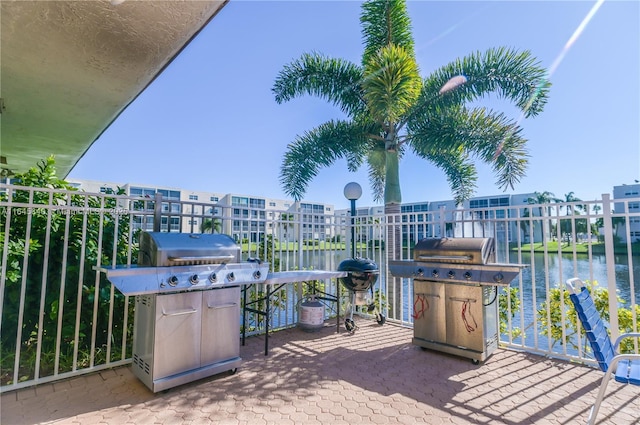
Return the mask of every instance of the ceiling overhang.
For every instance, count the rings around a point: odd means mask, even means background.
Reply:
[[[0,83],[0,165],[4,175],[26,171],[51,154],[55,155],[58,174],[65,177],[91,145],[111,123],[159,74],[228,1],[183,1],[111,0],[65,1],[4,1],[0,3],[1,24],[0,28],[1,54]]]

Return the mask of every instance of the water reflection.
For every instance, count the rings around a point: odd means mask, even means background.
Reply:
[[[533,253],[533,260],[530,253],[522,253],[521,262],[529,266],[522,271],[523,287],[531,287],[530,282],[535,282],[536,297],[545,297],[547,284],[549,288],[557,287],[568,279],[577,276],[584,280],[597,281],[600,287],[608,287],[606,262],[604,255],[594,255],[590,260],[587,255],[574,257],[570,254],[550,254],[546,256],[542,253]],[[615,256],[615,281],[619,296],[625,301],[625,305],[630,306],[632,287],[635,294],[636,304],[640,296],[640,284],[637,279],[640,274],[640,257],[633,257],[631,268],[627,262],[627,257]],[[516,254],[511,257],[511,262],[518,262],[518,258]]]
[[[520,276],[513,281],[510,286],[519,288],[520,308],[511,319],[511,328],[518,328],[523,331],[523,337],[516,338],[512,343],[526,347],[534,347],[552,351],[553,341],[549,340],[541,328],[541,322],[537,316],[538,311],[546,300],[548,292],[576,275],[584,280],[597,281],[601,287],[608,287],[605,255],[583,256],[574,256],[570,254],[536,253],[511,253],[510,263],[519,263],[527,265],[522,271]],[[633,256],[631,261],[625,256],[615,256],[615,280],[619,297],[625,301],[621,306],[629,308],[632,299],[631,292],[635,293],[635,303],[640,299],[640,256]],[[305,268],[336,270],[339,263],[350,256],[346,251],[323,251],[318,250],[284,254],[281,260],[282,269],[293,268],[298,264],[304,264]],[[403,279],[403,308],[402,319],[406,322],[412,322],[410,311],[413,301],[411,279]],[[381,270],[380,277],[374,288],[385,288],[386,252],[379,250],[368,252],[367,257],[375,261]],[[567,352],[574,354],[572,349],[566,348]],[[509,338],[503,335],[504,340]],[[555,350],[560,349],[557,345]]]
[[[524,264],[528,266],[522,270],[521,275],[524,292],[530,296],[524,300],[531,300],[531,288],[535,288],[535,296],[538,301],[546,298],[547,288],[557,287],[568,279],[576,276],[588,281],[597,281],[602,288],[608,285],[605,255],[593,255],[590,260],[587,255],[574,257],[571,253],[561,255],[550,253],[545,256],[543,253],[523,253],[519,254],[514,252],[511,256],[510,262]],[[282,269],[293,269],[299,262],[300,257],[305,268],[328,270],[336,270],[339,263],[350,256],[346,251],[318,251],[309,251],[284,253],[281,262]],[[635,294],[636,304],[640,298],[640,256],[633,256],[631,269],[626,256],[615,256],[615,279],[619,296],[625,301],[625,305],[629,307],[632,287]],[[381,271],[385,271],[386,265],[385,251],[376,250],[368,253],[368,257],[377,263]],[[385,284],[384,273],[381,274],[378,285],[384,288]],[[519,286],[517,277],[510,286]],[[530,284],[535,281],[535,285]]]

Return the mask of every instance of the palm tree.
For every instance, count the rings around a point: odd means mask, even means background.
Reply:
[[[222,225],[221,220],[216,218],[217,219],[205,218],[202,222],[200,228],[201,232],[204,233],[220,233]]]
[[[580,204],[573,206],[570,203],[583,201],[575,196],[573,191],[572,191],[564,195],[565,199],[561,201],[567,203],[566,208],[566,216],[570,216],[576,214],[580,214],[580,212],[585,210],[585,206]],[[561,226],[560,226],[563,237],[567,237],[567,242],[569,242],[569,237],[572,232],[571,225],[571,220],[566,219],[561,221]],[[582,224],[584,228],[584,224],[577,220],[575,221],[575,225]]]
[[[284,233],[283,238],[288,244],[289,240],[288,229],[292,226],[295,219],[294,214],[292,213],[281,213],[280,218],[283,231]]]
[[[579,202],[583,201],[579,198],[575,197],[574,192],[572,191],[564,195],[565,199],[561,201],[563,202],[570,203],[575,202]],[[583,211],[585,210],[585,206],[580,204],[576,204],[578,205],[575,205],[575,210],[579,211]],[[572,215],[573,210],[572,206],[568,205],[566,206],[567,210],[566,216],[567,215]]]
[[[549,235],[548,223],[548,219],[546,217],[551,217],[551,207],[546,205],[555,202],[560,202],[560,199],[556,198],[554,194],[545,190],[544,192],[534,192],[534,197],[529,197],[527,201],[530,204],[534,204],[538,205],[539,215],[542,221],[541,232],[541,236],[540,240],[544,243],[545,236]],[[536,242],[534,237],[532,242]],[[535,222],[534,227],[535,229]]]
[[[319,96],[335,104],[350,119],[329,121],[300,136],[289,146],[282,164],[280,180],[286,193],[297,200],[302,198],[310,182],[322,167],[328,167],[341,157],[346,159],[350,170],[354,171],[366,161],[374,197],[385,202],[385,206],[399,207],[401,200],[399,181],[399,160],[408,148],[446,173],[455,200],[460,202],[472,196],[478,175],[471,159],[476,158],[492,165],[501,188],[513,187],[525,173],[527,162],[526,143],[518,123],[497,112],[481,107],[467,108],[467,103],[493,92],[514,102],[526,117],[538,115],[546,103],[549,85],[545,70],[539,66],[529,52],[518,52],[505,48],[491,49],[483,54],[478,52],[444,66],[423,80],[420,76],[415,56],[409,18],[404,0],[373,0],[363,3],[361,16],[364,50],[361,65],[309,52],[282,69],[272,88],[277,102],[282,103],[306,94]]]
[[[528,51],[522,52],[504,48],[491,49],[484,53],[477,52],[446,65],[424,79],[420,75],[415,53],[410,21],[404,0],[370,0],[363,3],[360,17],[364,46],[361,64],[328,57],[318,53],[307,53],[283,68],[277,77],[272,89],[279,104],[303,95],[315,95],[336,105],[348,119],[328,121],[298,137],[289,145],[281,167],[280,180],[284,191],[296,200],[302,198],[309,184],[321,168],[330,166],[340,158],[346,159],[350,171],[355,171],[366,161],[374,200],[384,200],[387,218],[400,213],[401,195],[399,180],[399,160],[409,150],[445,172],[455,200],[460,203],[474,194],[477,172],[472,159],[478,159],[490,164],[497,175],[497,183],[502,188],[513,187],[525,174],[527,163],[526,141],[517,122],[500,113],[481,107],[468,107],[469,103],[493,92],[515,103],[526,117],[534,116],[541,112],[547,100],[549,86],[545,72]],[[399,224],[389,227],[390,235],[396,242],[398,256],[401,242]],[[387,257],[394,258],[388,250]]]

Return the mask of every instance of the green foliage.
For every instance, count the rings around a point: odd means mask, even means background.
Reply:
[[[498,303],[499,301],[499,331],[501,335],[509,334],[507,327],[509,320],[509,315],[512,319],[520,309],[520,299],[518,295],[518,288],[512,287],[507,287],[499,296]],[[511,327],[511,337],[516,338],[522,335],[522,330],[516,327]]]
[[[25,173],[17,176],[18,185],[50,189],[63,189],[59,191],[34,190],[32,201],[27,190],[14,190],[11,201],[15,204],[38,204],[38,208],[23,206],[7,207],[8,193],[0,193],[0,243],[8,237],[7,265],[1,331],[3,384],[12,380],[16,348],[20,346],[20,376],[34,378],[37,351],[41,352],[40,376],[53,375],[57,339],[61,340],[59,373],[72,370],[74,361],[79,365],[92,351],[96,353],[96,360],[104,362],[106,358],[99,355],[111,343],[111,360],[121,358],[121,341],[132,332],[133,307],[126,305],[124,296],[114,289],[104,276],[92,269],[96,264],[126,264],[130,249],[135,259],[137,247],[128,245],[129,216],[118,214],[117,198],[90,196],[84,195],[56,176],[54,158],[50,156]],[[129,312],[128,329],[124,329],[124,310]],[[9,220],[9,234],[5,235],[5,220]],[[109,304],[113,304],[113,317],[109,317]],[[109,323],[110,319],[112,335],[109,341]],[[38,334],[43,337],[38,348]],[[98,314],[94,320],[94,306]],[[24,311],[20,311],[21,304],[25,306]],[[22,317],[22,328],[18,327]]]
[[[541,304],[537,312],[537,316],[541,326],[540,335],[549,335],[554,345],[559,342],[576,350],[579,348],[577,344],[577,337],[579,328],[582,336],[583,350],[587,352],[592,351],[587,341],[584,329],[578,325],[579,321],[568,291],[553,287],[550,292],[548,300]],[[585,281],[585,285],[590,292],[596,308],[604,322],[609,322],[609,296],[608,289],[598,286],[597,282]],[[618,310],[618,320],[621,333],[633,332],[633,311],[621,306]],[[634,352],[634,342],[632,338],[621,341],[619,352],[626,353]],[[636,305],[631,307],[635,310],[636,317],[640,317],[640,306]],[[618,297],[618,303],[625,302]],[[547,308],[551,314],[547,317]],[[563,340],[563,328],[566,332]]]

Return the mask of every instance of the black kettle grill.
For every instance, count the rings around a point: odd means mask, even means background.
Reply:
[[[375,316],[377,323],[381,325],[385,323],[386,319],[377,308],[374,299],[373,285],[377,282],[379,275],[379,269],[377,264],[370,259],[360,258],[349,258],[341,262],[338,267],[338,271],[347,272],[347,276],[338,279],[349,290],[351,297],[351,309],[349,318],[345,319],[345,329],[353,334],[357,328],[353,319],[353,313],[356,305],[368,305],[367,311]]]

